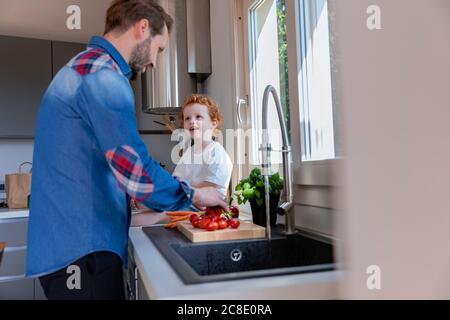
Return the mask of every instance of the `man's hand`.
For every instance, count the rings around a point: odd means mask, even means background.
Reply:
[[[193,204],[202,211],[207,207],[221,206],[225,209],[228,209],[228,205],[226,199],[216,188],[212,187],[206,187],[202,188],[194,188],[195,192],[194,191]]]

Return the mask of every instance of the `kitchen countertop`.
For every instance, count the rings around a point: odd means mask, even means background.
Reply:
[[[29,210],[27,209],[0,209],[0,219],[10,219],[27,218],[29,215]]]
[[[275,276],[249,279],[203,283],[186,285],[177,274],[148,237],[144,233],[140,227],[130,228],[130,238],[132,254],[140,273],[139,275],[150,299],[205,299],[209,300],[220,299],[246,300],[307,299],[338,299],[338,284],[342,277],[342,271],[335,271],[290,275]]]

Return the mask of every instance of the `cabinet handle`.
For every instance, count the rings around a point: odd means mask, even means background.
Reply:
[[[0,277],[0,283],[3,282],[7,282],[21,280],[26,279],[26,275],[24,274],[20,275],[10,276],[4,276]]]
[[[3,252],[5,253],[10,252],[22,251],[27,250],[27,246],[20,246],[16,247],[6,247]]]
[[[139,285],[138,280],[139,282],[138,273],[138,269],[136,266],[134,269],[134,273],[135,289],[135,299],[138,300],[139,300],[139,289],[138,287]]]

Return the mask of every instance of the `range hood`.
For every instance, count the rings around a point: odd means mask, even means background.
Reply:
[[[174,25],[165,51],[159,54],[156,67],[140,75],[142,83],[142,109],[144,113],[160,115],[174,115],[179,113],[181,105],[185,97],[194,93],[203,93],[203,84],[212,72],[211,63],[210,4],[210,0],[159,0],[158,2],[174,19]]]

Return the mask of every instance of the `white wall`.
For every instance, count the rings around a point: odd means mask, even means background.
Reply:
[[[448,247],[450,240],[450,200],[448,184],[450,180],[450,118],[449,97],[450,53],[450,2],[446,0],[378,0],[374,2],[381,7],[382,30],[370,31],[366,28],[366,8],[375,1],[367,0],[336,1],[336,17],[338,56],[338,87],[344,119],[344,136],[345,157],[341,178],[345,188],[343,196],[338,199],[342,209],[339,220],[339,236],[344,240],[343,255],[348,277],[343,290],[344,298],[450,298],[450,254]],[[368,290],[366,268],[371,265],[378,265],[381,269],[381,290]]]
[[[19,165],[24,162],[32,162],[33,149],[34,145],[33,140],[4,140],[0,139],[0,183],[4,183],[6,174],[17,173],[19,169]],[[23,170],[28,170],[29,166],[27,165]]]
[[[38,0],[0,0],[0,34],[5,35],[73,42],[87,43],[92,35],[103,35],[106,11],[112,0]],[[70,15],[66,13],[67,7],[71,5],[79,5],[81,12],[81,30],[69,30],[66,26],[67,19]]]

